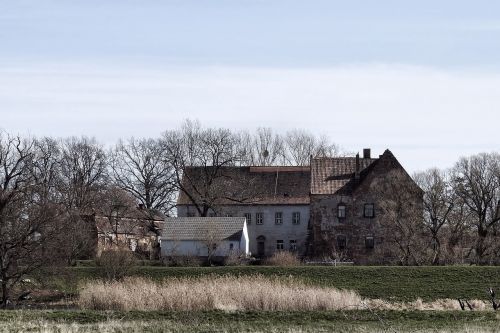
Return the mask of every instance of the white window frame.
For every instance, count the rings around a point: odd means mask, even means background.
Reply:
[[[262,225],[264,221],[264,214],[262,212],[258,212],[257,214],[256,212],[256,224],[258,225]]]
[[[283,212],[275,212],[275,224],[278,225],[282,225],[283,223]]]

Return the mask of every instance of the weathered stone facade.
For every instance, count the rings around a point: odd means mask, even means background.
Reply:
[[[404,201],[399,207],[406,210],[411,209],[418,214],[419,208],[422,204],[422,192],[388,149],[379,159],[371,159],[367,151],[364,158],[313,159],[311,165],[312,170],[311,213],[311,231],[312,237],[310,251],[311,256],[327,256],[350,260],[360,264],[381,263],[390,261],[391,254],[385,251],[384,247],[390,227],[389,220],[394,217],[388,215],[387,202],[400,201],[403,197],[394,197],[398,194],[396,189],[400,189],[404,195]],[[314,174],[320,167],[322,175]],[[391,183],[391,187],[386,186]],[[328,176],[324,177],[325,172]]]

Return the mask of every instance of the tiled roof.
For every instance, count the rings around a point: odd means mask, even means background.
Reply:
[[[206,240],[208,234],[214,235],[221,240],[225,239],[230,240],[240,240],[245,221],[245,217],[172,217],[166,219],[162,237],[162,239],[173,240]]]
[[[352,190],[353,180],[355,179],[356,163],[356,157],[339,157],[337,158],[313,158],[311,165],[311,194],[333,194],[339,192],[344,192],[348,193]],[[377,159],[369,158],[359,158],[359,170],[361,177]]]
[[[233,205],[237,204],[242,205],[248,204],[255,205],[278,205],[282,204],[293,205],[307,205],[310,201],[309,195],[311,175],[309,167],[227,167],[221,168],[220,175],[207,191],[211,197],[211,203],[218,205]],[[187,181],[185,176],[183,180],[183,184],[191,194],[196,192],[192,190],[193,183],[199,189],[205,190],[203,188],[205,181],[203,168],[199,167],[189,167],[184,171],[191,181]],[[193,203],[184,192],[181,190],[178,200],[178,205],[189,205]],[[196,200],[202,201],[201,197],[195,195]]]

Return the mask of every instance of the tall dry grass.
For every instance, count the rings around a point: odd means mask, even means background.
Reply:
[[[356,292],[327,288],[313,287],[292,279],[271,279],[260,276],[242,277],[219,277],[210,276],[199,278],[170,279],[157,282],[142,278],[127,278],[120,282],[93,281],[86,283],[81,290],[78,302],[83,309],[106,310],[157,310],[168,311],[219,310],[233,311],[240,310],[278,311],[287,310],[301,311],[324,310],[334,310],[360,307],[362,300]]]

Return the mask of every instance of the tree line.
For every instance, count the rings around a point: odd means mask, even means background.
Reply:
[[[412,238],[421,240],[414,243],[422,245],[414,248],[423,263],[440,264],[446,264],[470,262],[480,264],[498,264],[500,260],[500,153],[482,153],[476,155],[460,158],[452,168],[444,170],[434,168],[414,174],[413,178],[424,192],[423,203],[423,221],[418,232],[413,233]]]
[[[268,128],[260,128],[253,132],[237,131],[221,128],[207,128],[194,121],[185,121],[180,128],[167,131],[157,138],[119,140],[115,145],[107,148],[93,138],[84,137],[56,138],[31,138],[0,132],[0,279],[4,305],[11,286],[19,282],[27,273],[40,267],[62,261],[67,264],[78,258],[85,256],[92,241],[83,230],[87,227],[85,217],[97,212],[115,219],[118,208],[140,204],[150,211],[158,211],[168,215],[174,214],[177,195],[181,190],[193,199],[193,204],[201,216],[206,216],[213,207],[217,194],[222,192],[216,179],[223,177],[221,170],[228,166],[308,165],[310,157],[343,155],[341,148],[326,137],[320,137],[303,130],[293,130],[281,135]],[[415,219],[410,228],[392,234],[401,235],[399,244],[414,264],[444,264],[469,261],[480,263],[497,263],[500,252],[499,231],[500,223],[500,156],[496,153],[461,158],[451,170],[433,169],[413,175],[414,179],[424,191],[424,217]],[[204,183],[200,186],[197,179],[183,179],[184,171],[189,166],[198,166]],[[402,230],[408,226],[401,224]]]

